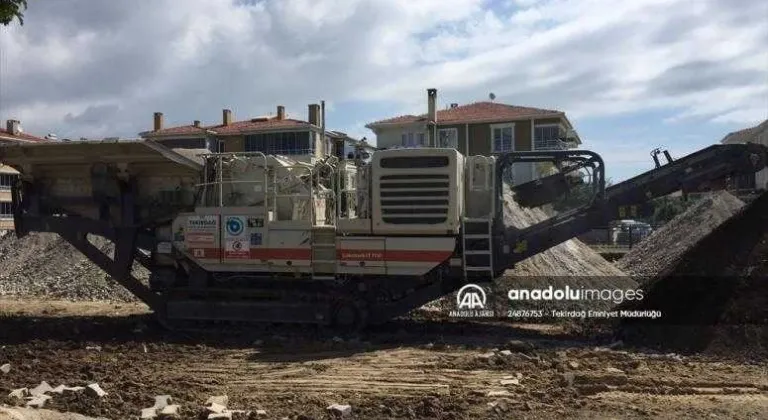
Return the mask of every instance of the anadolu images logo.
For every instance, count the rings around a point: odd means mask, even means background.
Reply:
[[[456,300],[458,309],[450,311],[449,316],[453,317],[486,318],[494,317],[494,311],[486,309],[487,302],[487,298],[485,290],[476,284],[466,284],[457,293]]]
[[[482,288],[474,284],[467,284],[460,289],[457,294],[457,304],[459,310],[466,309],[472,310],[475,309],[485,309],[486,301],[486,293]]]
[[[240,218],[236,217],[231,217],[227,219],[226,224],[227,231],[230,235],[237,236],[243,232],[244,228],[243,223]]]

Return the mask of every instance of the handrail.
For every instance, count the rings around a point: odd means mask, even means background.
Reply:
[[[233,157],[242,156],[246,157],[253,156],[258,156],[267,157],[263,152],[253,151],[251,152],[219,152],[205,153],[196,155],[196,156],[205,158],[206,157]]]
[[[278,213],[278,198],[289,198],[303,201],[307,203],[309,216],[313,224],[317,222],[318,212],[313,198],[323,198],[327,204],[333,206],[323,217],[323,224],[331,223],[335,225],[340,215],[340,194],[356,193],[358,189],[344,189],[337,192],[338,179],[344,172],[341,167],[336,167],[327,161],[317,162],[314,166],[300,162],[293,165],[279,166],[288,172],[287,176],[278,178],[278,168],[270,168],[268,156],[262,152],[224,152],[222,153],[207,153],[199,155],[211,159],[206,159],[205,182],[195,184],[199,188],[203,188],[203,198],[207,197],[210,186],[218,186],[218,206],[223,208],[225,203],[223,191],[226,184],[250,184],[261,185],[264,193],[264,200],[258,205],[263,207],[265,216],[270,209],[276,218]],[[230,175],[224,178],[225,159],[234,157],[261,157],[256,165],[264,171],[263,180],[253,179],[236,179]],[[309,182],[300,182],[301,186],[309,190],[305,193],[281,193],[281,186],[292,184],[294,180],[303,178]],[[214,161],[218,167],[216,180],[210,180],[208,174],[208,168]],[[329,185],[325,185],[323,174],[328,170]],[[318,186],[328,186],[329,190],[324,190]],[[254,160],[248,160],[249,165]]]
[[[307,171],[310,181],[308,186],[309,190],[308,194],[295,193],[293,194],[278,194],[277,171],[273,171],[273,182],[274,186],[272,190],[273,201],[272,204],[272,211],[275,218],[278,214],[277,209],[277,204],[278,198],[303,198],[307,200],[310,211],[310,220],[314,225],[315,215],[315,211],[313,203],[311,201],[313,196],[313,168],[302,165],[292,165],[283,167],[286,169],[302,169]]]
[[[266,181],[250,180],[239,180],[227,179],[223,179],[223,182],[228,184],[249,183],[263,184]],[[208,185],[218,185],[219,181],[214,181],[216,182],[200,183],[195,185],[196,187],[200,187]]]
[[[345,188],[338,188],[338,194],[337,198],[338,202],[337,208],[337,219],[351,219],[350,215],[351,213],[351,204],[354,204],[356,216],[359,216],[357,207],[360,203],[357,194],[362,193],[368,193],[368,185],[360,185],[356,182],[359,180],[355,177],[355,182],[356,188],[346,188],[347,184],[348,186],[346,175],[350,173],[358,174],[356,169],[353,173],[353,171],[349,171],[346,167],[339,167],[336,174],[338,180],[336,184],[340,186],[344,184]],[[341,212],[341,204],[344,199],[346,199],[347,215],[346,217],[342,217]],[[340,182],[343,178],[344,182]]]
[[[329,171],[329,175],[330,183],[328,191],[319,191],[317,195],[327,199],[329,195],[333,199],[331,202],[334,207],[331,216],[332,221],[334,226],[336,223],[336,204],[335,179],[334,174],[335,170],[333,165],[332,165],[326,161],[322,161],[319,165],[327,167]],[[316,175],[318,176],[316,180],[318,185],[322,185],[321,180],[321,170],[318,170]],[[329,209],[325,208],[326,213],[324,216],[324,223],[328,223],[328,210]],[[314,212],[314,205],[312,205],[313,210]],[[313,225],[315,220],[313,219]]]
[[[232,152],[228,153],[210,153],[198,155],[204,158],[216,157],[217,167],[217,181],[208,181],[208,169],[209,159],[205,159],[205,182],[195,185],[198,187],[204,187],[203,192],[203,199],[207,197],[208,186],[213,185],[218,185],[218,203],[219,207],[224,207],[224,197],[223,190],[225,184],[234,184],[251,183],[263,185],[265,196],[262,206],[266,216],[268,207],[267,193],[269,189],[268,171],[269,172],[268,158],[263,152]],[[236,180],[232,178],[225,179],[223,173],[225,157],[261,157],[261,167],[264,173],[264,181],[254,180]]]
[[[218,169],[217,173],[219,182],[219,186],[218,190],[219,196],[219,208],[223,207],[223,156],[220,155],[218,158]]]

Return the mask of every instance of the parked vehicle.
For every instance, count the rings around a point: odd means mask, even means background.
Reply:
[[[621,220],[614,222],[612,229],[612,240],[615,245],[631,245],[639,242],[652,233],[653,229],[650,224],[634,220]]]

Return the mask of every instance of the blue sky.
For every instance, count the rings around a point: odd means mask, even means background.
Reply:
[[[267,1],[185,0],[181,9],[177,0],[94,1],[86,0],[58,0],[54,2],[30,2],[24,25],[0,29],[0,118],[19,118],[27,132],[75,138],[132,137],[151,127],[153,111],[164,112],[167,124],[218,123],[223,108],[233,109],[236,120],[274,113],[276,105],[285,105],[289,116],[306,119],[307,104],[326,99],[328,127],[371,139],[374,135],[364,127],[368,122],[401,114],[425,112],[427,88],[438,88],[440,104],[474,102],[495,93],[497,102],[565,110],[588,148],[604,155],[609,178],[620,181],[652,167],[650,149],[664,146],[678,157],[718,141],[728,132],[754,125],[768,117],[768,2],[757,0],[724,1],[708,0],[423,0],[296,0]]]

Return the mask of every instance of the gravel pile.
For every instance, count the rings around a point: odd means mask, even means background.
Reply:
[[[764,360],[768,355],[768,238],[768,194],[764,194],[723,223],[680,256],[679,260],[660,276],[654,278],[645,286],[646,298],[628,308],[643,310],[663,310],[663,316],[656,320],[624,320],[621,331],[631,343],[656,347],[677,348],[684,350],[743,356]]]
[[[502,297],[495,300],[495,304],[502,305],[495,308],[504,314],[509,303],[504,297],[510,289],[545,289],[551,287],[555,289],[563,289],[567,286],[573,289],[585,288],[590,289],[633,289],[638,285],[634,280],[578,239],[571,239],[516,264],[515,268],[506,271],[502,277],[495,280],[491,290],[492,295]],[[525,208],[518,205],[511,191],[506,189],[505,194],[504,213],[505,225],[523,228],[553,217],[541,208]],[[611,301],[556,301],[546,302],[542,301],[530,302],[521,301],[514,305],[516,309],[550,310],[555,309],[565,310],[586,309],[608,309],[616,303]],[[455,309],[455,294],[451,294],[426,305],[420,309],[431,312]],[[543,320],[536,318],[536,323]]]
[[[578,239],[571,239],[520,262],[512,269],[505,272],[503,277],[496,280],[493,289],[495,295],[504,296],[512,289],[559,289],[564,290],[566,286],[572,289],[621,290],[635,289],[637,284],[634,280]],[[504,209],[505,225],[523,228],[548,219],[553,216],[540,208],[524,208],[517,204],[511,191],[506,191]],[[547,315],[553,310],[607,310],[616,303],[613,301],[518,301],[512,307],[516,309],[544,310]],[[509,302],[505,299],[495,302],[500,306],[496,308],[501,314],[509,307]],[[532,318],[531,321],[539,322],[543,319]]]
[[[719,191],[708,194],[701,198],[685,211],[674,218],[634,247],[630,252],[616,262],[616,266],[634,277],[641,278],[648,278],[653,277],[665,271],[677,263],[683,253],[692,247],[712,231],[739,211],[745,205],[742,201],[725,191]]]
[[[83,300],[87,301],[104,300],[128,302],[136,300],[131,294],[59,236],[51,233],[32,233],[22,238],[18,238],[13,233],[0,237],[0,296],[31,297],[71,300]],[[89,241],[111,257],[114,250],[113,244],[105,239],[97,236],[89,236]],[[148,278],[148,272],[138,264],[134,264],[134,274],[141,279]]]
[[[625,273],[610,262],[606,260],[587,245],[577,239],[571,239],[532,257],[518,263],[514,269],[507,271],[506,276],[602,276],[627,277]],[[518,205],[511,191],[507,190],[505,194],[504,215],[505,225],[524,228],[552,217],[540,208],[525,208]]]

